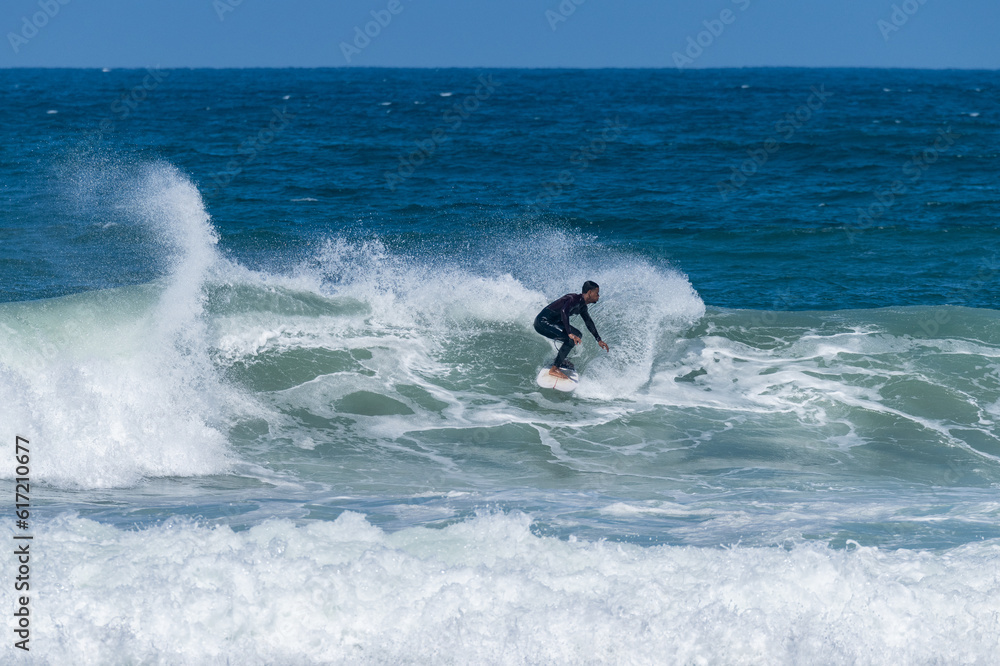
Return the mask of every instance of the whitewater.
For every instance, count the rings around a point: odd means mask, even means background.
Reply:
[[[496,239],[471,262],[411,246],[404,254],[377,240],[329,239],[290,273],[251,271],[223,257],[196,187],[172,166],[148,164],[127,187],[135,215],[158,234],[171,269],[163,279],[146,285],[1,306],[5,415],[37,442],[34,479],[46,500],[37,536],[36,658],[45,663],[176,663],[433,662],[681,663],[919,661],[932,651],[946,662],[985,660],[997,646],[996,524],[998,353],[991,312],[948,339],[914,335],[929,314],[918,309],[822,313],[744,312],[706,308],[683,274],[596,243],[543,230]],[[595,314],[615,350],[605,357],[584,346],[582,386],[573,398],[544,393],[532,384],[533,369],[551,349],[528,328],[547,296],[588,277],[608,285]],[[525,244],[549,244],[562,269],[553,276],[523,258]],[[983,369],[972,381],[954,370]]]

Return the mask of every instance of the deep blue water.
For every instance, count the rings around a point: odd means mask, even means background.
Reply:
[[[686,273],[707,303],[724,307],[795,310],[950,304],[995,307],[996,282],[992,246],[998,202],[996,187],[998,73],[994,72],[875,70],[561,71],[560,70],[188,70],[146,71],[6,70],[2,113],[4,188],[4,300],[23,300],[148,280],[159,273],[129,237],[93,231],[116,214],[99,206],[83,207],[69,190],[81,171],[102,163],[111,171],[126,170],[140,160],[163,159],[187,173],[202,191],[226,253],[253,266],[292,263],[330,234],[357,233],[400,242],[479,242],[486,230],[556,227],[670,263]],[[882,212],[877,193],[900,181],[906,189]],[[116,255],[114,275],[89,252]],[[752,174],[734,191],[719,185],[741,183],[739,169]],[[974,276],[985,267],[991,278],[980,287]],[[874,205],[876,216],[860,216]]]

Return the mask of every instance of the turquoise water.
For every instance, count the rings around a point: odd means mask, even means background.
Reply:
[[[0,218],[0,400],[11,460],[15,433],[32,441],[33,521],[39,554],[35,635],[38,663],[91,662],[242,663],[614,662],[619,663],[908,663],[989,661],[996,648],[1000,372],[996,256],[996,72],[807,70],[653,71],[355,71],[8,71],[0,161],[5,208]],[[573,395],[542,391],[532,381],[552,349],[530,326],[539,308],[590,278],[601,284],[602,300],[590,310],[611,352],[605,355],[588,336],[573,356],[582,381]],[[14,466],[0,471],[12,494]]]

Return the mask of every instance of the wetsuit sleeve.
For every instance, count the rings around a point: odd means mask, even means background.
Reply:
[[[565,305],[560,309],[561,318],[563,326],[563,330],[568,334],[571,330],[569,319],[569,307]]]
[[[600,343],[601,339],[597,331],[596,327],[591,318],[588,311],[586,305],[584,305],[580,313],[580,315],[584,321],[588,329],[597,341]]]

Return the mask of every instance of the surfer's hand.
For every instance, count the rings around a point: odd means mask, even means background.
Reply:
[[[606,342],[605,343],[603,340],[598,342],[599,346],[607,352],[611,351],[610,350],[609,347]]]
[[[578,336],[574,334],[569,334],[570,339],[574,342],[575,346],[581,343],[581,338]]]

